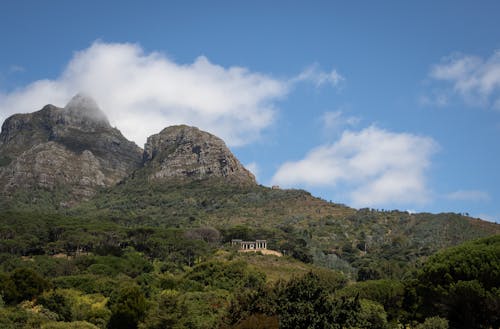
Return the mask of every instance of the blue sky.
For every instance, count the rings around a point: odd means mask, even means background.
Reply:
[[[170,124],[184,123],[198,126],[222,137],[244,164],[253,170],[260,184],[304,188],[325,199],[357,207],[438,212],[464,212],[490,220],[500,220],[500,176],[498,172],[500,130],[500,3],[496,1],[351,1],[347,2],[333,1],[168,1],[5,1],[0,4],[0,120],[16,112],[31,112],[48,103],[63,106],[75,92],[83,91],[93,96],[115,126],[141,146],[147,136]]]

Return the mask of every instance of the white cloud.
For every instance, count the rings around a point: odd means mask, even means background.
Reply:
[[[430,73],[430,77],[435,80],[447,82],[451,84],[451,91],[459,95],[469,104],[479,106],[485,106],[495,108],[500,104],[500,50],[495,52],[488,58],[484,59],[478,56],[458,54],[453,55],[446,58],[439,64],[433,66]],[[441,91],[445,95],[449,91]]]
[[[304,81],[311,82],[317,86],[315,87],[320,87],[326,84],[331,84],[334,88],[346,79],[335,70],[328,72],[324,72],[318,69],[318,65],[314,65],[307,68],[303,71],[297,76],[290,81],[294,83]]]
[[[458,190],[449,194],[445,196],[447,197],[445,198],[456,201],[489,201],[490,199],[490,195],[486,192],[478,190]]]
[[[246,163],[245,168],[248,170],[255,176],[256,180],[258,180],[259,171],[260,171],[259,165],[255,162],[252,162],[247,164]]]
[[[315,69],[300,74],[289,79],[277,79],[265,74],[253,72],[243,67],[224,67],[210,62],[206,57],[200,56],[191,64],[179,64],[158,52],[146,53],[136,44],[127,44],[95,42],[87,49],[76,52],[59,77],[53,80],[39,80],[12,92],[0,94],[0,120],[4,120],[7,116],[15,113],[32,112],[49,103],[63,107],[75,93],[82,92],[92,96],[107,115],[111,124],[119,128],[127,138],[131,139],[141,146],[149,135],[156,133],[167,126],[180,123],[193,125],[213,133],[224,139],[231,146],[240,146],[251,142],[258,138],[261,131],[272,124],[277,110],[277,102],[289,92],[298,81],[311,81],[320,85],[328,82],[334,85],[341,79],[334,71],[327,74]]]
[[[231,145],[242,145],[255,139],[263,129],[272,123],[275,113],[275,102],[288,93],[289,85],[287,81],[275,79],[267,75],[252,72],[242,67],[231,67],[227,68],[211,63],[206,57],[200,57],[190,64],[178,64],[158,52],[147,54],[136,44],[110,44],[96,42],[87,49],[76,53],[59,77],[54,80],[42,80],[34,82],[22,89],[6,94],[0,94],[0,120],[11,114],[21,112],[31,112],[50,102],[58,106],[64,106],[71,97],[78,92],[83,92],[93,96],[112,122],[129,138],[141,145],[149,135],[156,133],[166,126],[181,123],[191,124],[212,132],[223,138]]]
[[[430,165],[430,157],[438,148],[437,144],[432,138],[403,133],[394,133],[372,126],[357,132],[345,131],[336,143],[320,146],[310,151],[302,160],[283,163],[272,179],[272,184],[276,184],[289,187],[299,185],[310,187],[324,187],[334,189],[340,184],[347,189],[354,206],[378,206],[389,203],[408,204],[422,203],[427,201],[429,193],[426,183],[426,171]]]
[[[353,126],[359,123],[360,119],[357,117],[352,116],[348,117],[345,117],[342,111],[338,110],[339,111],[330,111],[324,112],[321,117],[321,121],[325,129],[335,129],[344,126]]]

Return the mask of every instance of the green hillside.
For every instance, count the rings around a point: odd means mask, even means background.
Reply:
[[[261,186],[229,184],[217,179],[155,183],[146,182],[144,171],[137,171],[135,175],[112,188],[102,190],[92,199],[73,208],[54,207],[52,202],[57,196],[41,189],[29,195],[17,195],[2,207],[27,216],[27,222],[40,220],[40,216],[28,215],[35,211],[47,214],[47,218],[62,218],[71,222],[58,229],[67,234],[79,236],[83,240],[88,240],[84,249],[91,251],[101,238],[112,234],[116,236],[112,241],[116,248],[130,244],[127,232],[135,229],[181,231],[205,227],[215,228],[221,235],[221,242],[228,242],[231,238],[252,239],[267,239],[269,247],[304,262],[342,271],[352,278],[361,280],[404,277],[422,257],[426,257],[441,249],[474,239],[500,233],[500,225],[452,213],[438,214],[411,214],[407,212],[366,209],[358,210],[316,198],[302,190],[290,190],[272,189]],[[20,219],[13,219],[12,223],[21,223]],[[55,226],[49,222],[39,226]],[[3,220],[2,225],[11,225]]]
[[[68,212],[73,215],[89,218],[105,218],[119,224],[132,227],[137,226],[192,228],[207,226],[214,227],[222,232],[226,242],[233,238],[254,239],[267,239],[271,249],[281,251],[300,260],[328,268],[341,270],[355,278],[363,279],[400,278],[421,258],[443,248],[481,237],[500,233],[500,225],[452,213],[440,214],[411,214],[407,212],[366,209],[358,210],[316,198],[306,191],[271,189],[262,186],[229,184],[213,179],[200,181],[167,183],[145,183],[140,173],[111,189],[102,191],[92,200]]]

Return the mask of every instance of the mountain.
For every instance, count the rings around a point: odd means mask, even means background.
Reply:
[[[47,105],[37,112],[24,114],[16,114],[10,117],[4,122],[0,136],[0,192],[5,198],[26,197],[28,202],[48,196],[57,205],[69,205],[83,199],[87,199],[94,195],[97,189],[114,185],[142,164],[142,150],[123,136],[118,129],[111,127],[105,115],[90,97],[78,93],[64,108]]]
[[[99,189],[113,186],[128,176],[143,177],[149,182],[177,182],[215,178],[219,178],[234,184],[256,184],[254,176],[245,169],[220,138],[196,128],[183,125],[169,127],[148,138],[144,151],[124,137],[118,129],[111,127],[107,118],[92,98],[81,93],[72,98],[64,108],[48,105],[33,113],[12,115],[3,123],[0,138],[0,194],[3,198],[34,207],[53,208],[70,206],[92,197]]]
[[[146,227],[153,229],[177,228],[183,230],[209,226],[220,230],[225,238],[267,239],[271,248],[282,251],[300,260],[331,268],[339,269],[364,278],[399,277],[421,258],[429,255],[440,249],[472,239],[500,233],[500,225],[456,214],[414,214],[398,211],[359,210],[317,198],[305,191],[273,189],[258,185],[253,175],[245,169],[220,138],[196,128],[183,125],[168,127],[148,138],[144,151],[128,140],[115,128],[111,127],[105,115],[91,98],[78,94],[62,109],[49,104],[41,110],[30,114],[15,114],[4,122],[0,136],[0,183],[4,209],[9,206],[11,210],[46,211],[92,222],[110,222],[125,228]],[[88,241],[101,234],[88,229],[88,233],[81,232],[76,235],[90,234]],[[112,247],[130,244],[123,239]],[[84,248],[90,251],[94,246],[90,244]]]
[[[176,179],[184,180],[189,179],[223,178],[231,182],[245,184],[256,184],[255,178],[239,161],[230,151],[221,139],[197,128],[184,125],[166,127],[159,133],[149,137],[145,146],[144,157],[145,168],[148,172],[148,179],[152,181],[162,181]]]

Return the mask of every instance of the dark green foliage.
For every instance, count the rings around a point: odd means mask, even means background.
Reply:
[[[119,283],[118,279],[110,277],[100,275],[88,274],[83,274],[79,275],[75,275],[60,277],[53,280],[53,283],[56,287],[66,289],[74,288],[88,294],[99,293],[109,296],[114,289],[115,286]],[[122,281],[131,280],[128,277],[120,276],[120,280]]]
[[[128,285],[121,288],[114,294],[110,300],[111,317],[108,324],[108,328],[113,329],[136,329],[139,323],[145,316],[147,308],[147,305],[145,296],[138,286]]]
[[[500,297],[499,290],[489,291],[484,288],[480,282],[476,280],[470,281],[459,281],[450,285],[449,290],[448,299],[445,304],[449,319],[454,326],[458,328],[489,328],[490,326],[497,327],[500,325]]]
[[[201,292],[201,291],[180,293],[174,290],[164,290],[157,298],[154,302],[140,328],[155,328],[159,329],[168,328],[204,328],[208,329],[216,327],[225,309],[228,294],[220,290]]]
[[[1,290],[4,298],[7,303],[15,304],[25,300],[30,300],[39,295],[44,291],[50,288],[50,283],[44,278],[37,273],[30,269],[24,268],[19,268],[11,272],[10,275],[4,277],[1,283]]]
[[[65,321],[71,321],[72,317],[71,310],[68,299],[62,292],[56,291],[51,291],[50,293],[45,293],[38,297],[37,302],[38,304],[42,305],[46,308],[55,313],[59,316],[58,320]]]
[[[292,279],[290,282],[279,281],[274,288],[262,287],[256,290],[246,290],[238,291],[231,303],[224,321],[226,328],[244,328],[253,322],[258,322],[258,319],[273,322],[273,319],[279,319],[279,328],[333,328],[333,321],[337,315],[339,319],[344,316],[336,312],[334,302],[330,297],[328,291],[328,283],[322,281],[318,275],[310,272],[302,277]]]
[[[13,303],[17,302],[18,291],[17,293],[17,288],[14,282],[10,277],[10,276],[6,274],[0,273],[0,294],[2,297],[2,302]]]
[[[249,289],[257,289],[265,283],[265,275],[249,268],[246,263],[240,261],[230,262],[226,262],[210,261],[194,267],[192,272],[187,275],[186,279],[200,283],[203,286],[209,286],[213,288],[217,288],[231,291],[244,288]]]
[[[300,278],[294,279],[287,284],[283,286],[282,290],[278,295],[278,311],[280,322],[280,328],[335,328],[352,327],[358,324],[359,320],[358,315],[361,309],[358,297],[352,298],[343,297],[336,299],[332,299],[324,288],[324,284],[317,275],[311,272]]]
[[[417,293],[422,299],[420,312],[425,316],[432,316],[437,315],[448,318],[452,327],[457,328],[487,328],[500,326],[500,235],[464,244],[460,246],[443,251],[430,258],[418,275]]]
[[[367,299],[360,299],[361,308],[358,316],[359,318],[358,323],[361,328],[378,329],[383,329],[388,328],[387,314],[386,313],[383,306],[375,301]]]
[[[20,307],[0,307],[0,328],[5,329],[23,329],[40,328],[39,324],[44,320],[46,320],[42,315],[31,312]]]
[[[357,283],[346,287],[336,293],[337,296],[352,297],[358,296],[361,298],[377,302],[377,303],[381,304],[387,313],[389,321],[398,319],[403,308],[406,293],[404,284],[402,282],[394,280],[378,280],[374,281],[366,281]]]
[[[175,326],[183,316],[183,311],[179,304],[179,294],[173,291],[168,291],[160,294],[155,302],[148,312],[144,322],[141,328],[156,329],[170,328],[174,328]]]
[[[285,286],[278,299],[278,312],[280,320],[280,328],[331,328],[330,324],[333,323],[333,306],[321,284],[319,278],[311,273],[307,273],[304,277],[293,280]]]

